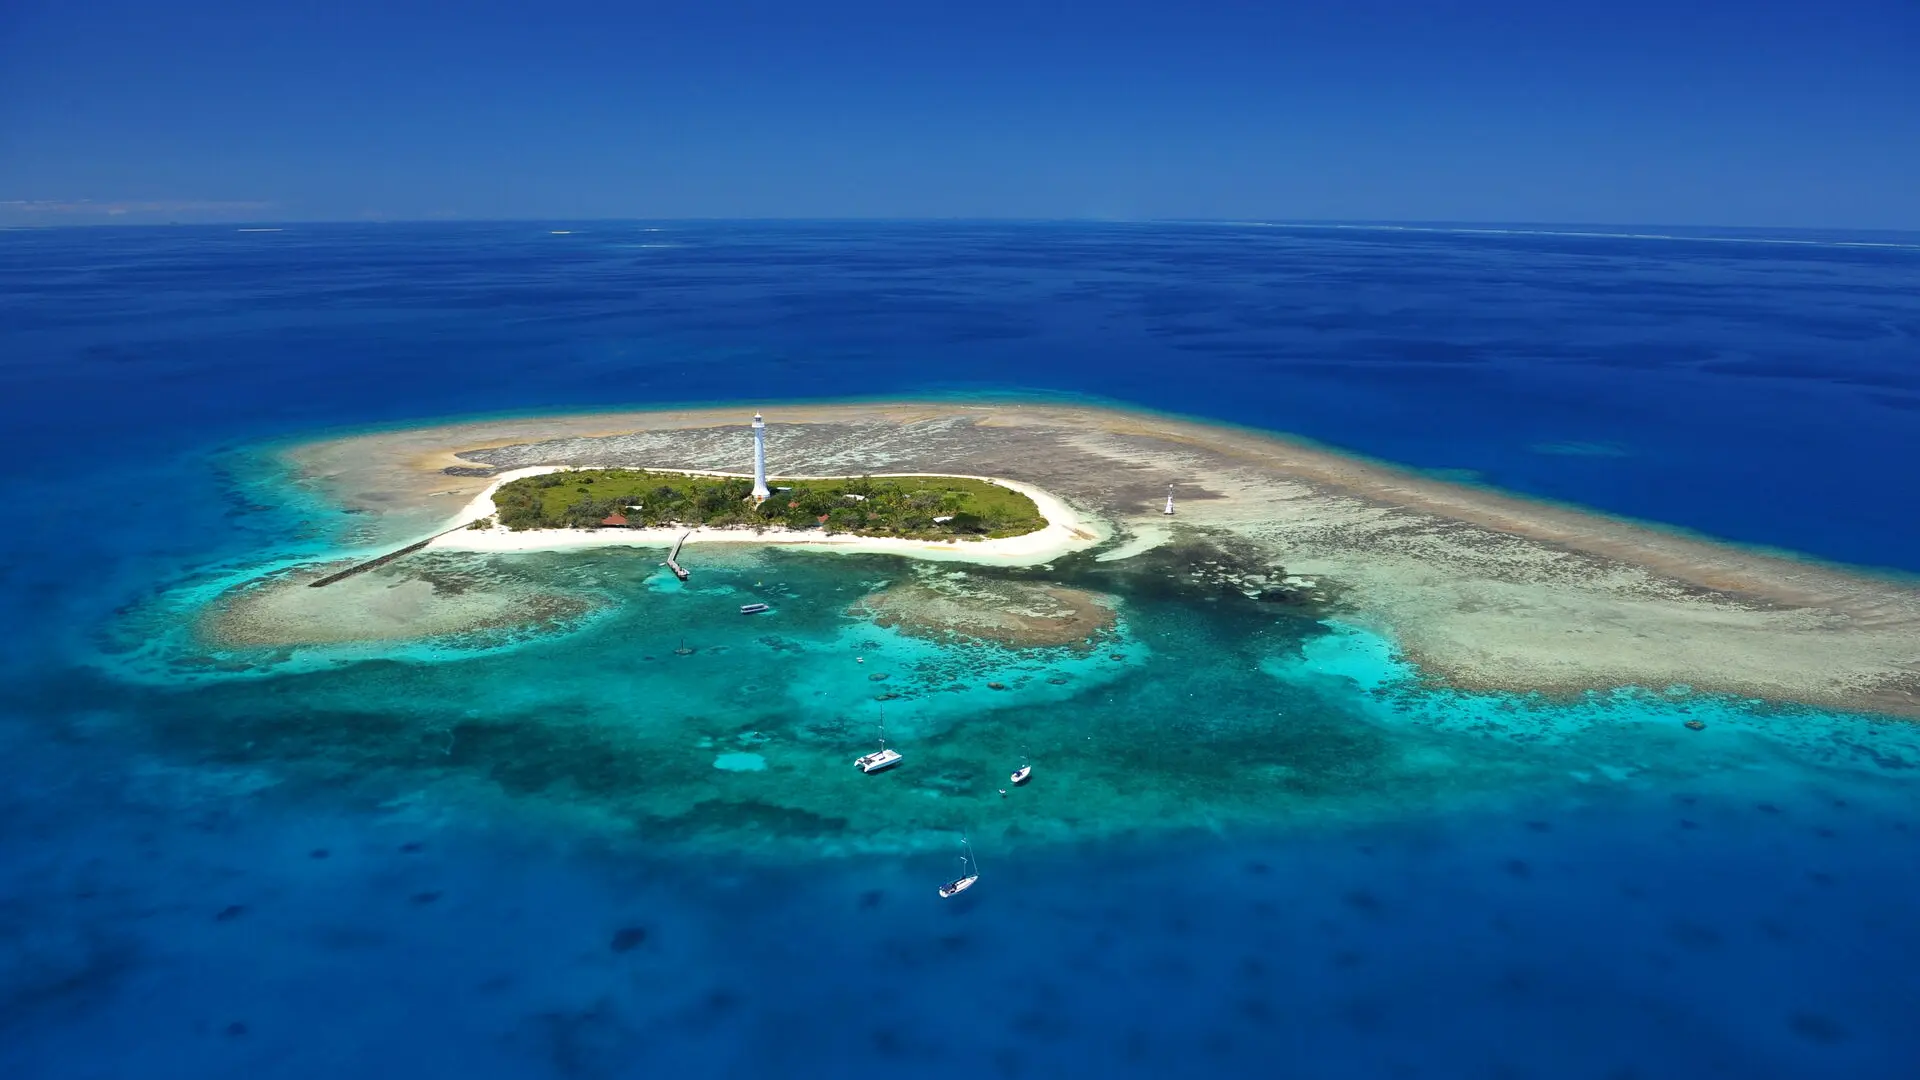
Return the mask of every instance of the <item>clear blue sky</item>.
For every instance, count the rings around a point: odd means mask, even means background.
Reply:
[[[1608,0],[1132,2],[842,0],[498,3],[487,0],[0,0],[0,224],[60,221],[238,219],[714,217],[938,217],[1363,219],[1920,228],[1920,3],[1915,0]]]

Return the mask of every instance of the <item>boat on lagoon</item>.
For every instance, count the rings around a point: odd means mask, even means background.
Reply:
[[[951,898],[972,887],[979,880],[979,872],[968,841],[963,838],[964,853],[961,857],[961,876],[940,886],[938,891],[941,898]]]
[[[903,758],[902,754],[886,746],[883,726],[879,736],[879,750],[857,758],[855,764],[863,773],[872,774],[885,770],[899,763]]]

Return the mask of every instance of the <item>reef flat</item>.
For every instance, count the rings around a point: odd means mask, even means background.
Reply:
[[[871,618],[876,625],[919,637],[977,639],[1017,648],[1066,646],[1089,651],[1096,636],[1116,625],[1115,601],[1086,590],[1049,583],[970,581],[965,573],[956,571],[937,577],[922,575],[919,581],[894,585],[867,595],[854,605],[850,613]]]
[[[826,475],[912,471],[1002,476],[1042,487],[1112,526],[1119,542],[1098,558],[1126,558],[1184,536],[1241,554],[1249,565],[1274,564],[1327,599],[1330,612],[1388,637],[1430,679],[1462,688],[1571,694],[1624,687],[1675,688],[1920,718],[1920,592],[1909,582],[1740,547],[1426,476],[1270,434],[1145,413],[1091,407],[969,402],[769,407],[768,446],[784,473]],[[286,448],[284,458],[301,481],[358,516],[363,535],[392,541],[427,531],[504,471],[535,466],[737,469],[744,449],[741,411],[704,409],[484,420],[357,435]],[[1169,484],[1176,486],[1177,514],[1160,513]]]
[[[427,554],[397,566],[346,578],[321,590],[307,587],[338,565],[286,570],[244,582],[218,595],[198,619],[201,636],[215,646],[235,648],[414,641],[446,635],[525,630],[551,626],[578,618],[598,606],[588,598],[532,588],[512,575],[489,572],[488,566]]]

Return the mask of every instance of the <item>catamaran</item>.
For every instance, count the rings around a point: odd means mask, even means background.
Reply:
[[[963,848],[965,852],[961,858],[961,876],[939,887],[939,895],[943,898],[950,898],[972,887],[979,878],[977,863],[973,856],[969,842],[963,836]]]
[[[879,750],[856,759],[856,765],[863,773],[873,774],[893,766],[903,759],[903,755],[887,747],[884,736],[884,727],[880,727]]]
[[[763,603],[752,603],[741,606],[740,613],[744,615],[755,614],[765,612],[770,610],[770,605]]]

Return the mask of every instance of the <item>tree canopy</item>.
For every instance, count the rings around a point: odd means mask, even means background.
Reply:
[[[611,515],[623,516],[631,527],[687,526],[816,529],[862,535],[935,539],[1005,537],[1024,534],[1045,527],[1046,521],[1028,495],[986,481],[939,476],[865,477],[771,483],[777,489],[757,508],[751,500],[751,482],[745,478],[702,476],[624,469],[579,469],[521,478],[502,485],[494,495],[499,521],[509,529],[598,528]]]

